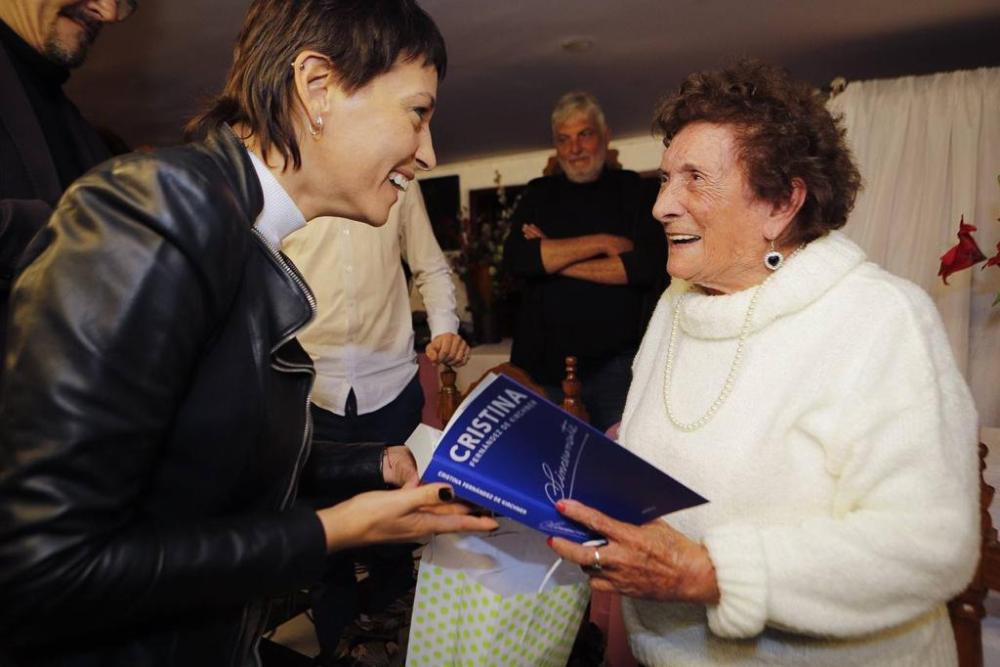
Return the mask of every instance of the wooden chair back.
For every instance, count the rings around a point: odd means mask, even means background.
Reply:
[[[447,366],[441,371],[438,410],[442,424],[447,424],[464,397],[470,392],[490,373],[506,375],[535,392],[548,398],[547,392],[531,378],[526,371],[510,363],[503,363],[490,369],[462,392],[456,386],[457,375],[453,369]],[[562,388],[564,395],[561,405],[565,410],[585,421],[589,422],[589,417],[581,397],[582,386],[577,374],[577,359],[570,355],[566,360],[566,373],[562,382]]]
[[[988,449],[984,444],[979,444],[980,524],[982,539],[980,563],[972,580],[967,589],[949,602],[948,606],[957,646],[960,667],[983,667],[984,663],[981,621],[985,614],[984,602],[989,590],[1000,591],[1000,544],[997,539],[997,533],[988,510],[996,490],[985,482],[984,474]]]

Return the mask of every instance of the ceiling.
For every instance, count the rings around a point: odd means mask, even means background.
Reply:
[[[421,5],[435,18],[449,46],[449,66],[432,127],[439,163],[545,147],[549,143],[548,114],[556,98],[566,90],[586,88],[600,97],[613,132],[620,137],[648,132],[655,101],[690,72],[748,55],[782,64],[821,88],[837,75],[855,80],[1000,65],[1000,1],[988,0],[620,0],[421,0]],[[70,95],[94,123],[112,129],[132,145],[176,143],[184,121],[221,88],[230,60],[232,44],[249,0],[141,0],[139,11],[125,23],[106,28],[86,63],[67,84]],[[580,52],[566,51],[560,44],[575,37],[591,41],[591,49]]]

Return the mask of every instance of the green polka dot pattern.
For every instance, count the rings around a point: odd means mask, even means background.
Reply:
[[[553,586],[540,594],[517,594],[505,597],[490,591],[461,572],[422,563],[419,571],[406,660],[407,667],[565,667],[589,597],[589,588],[584,584]]]

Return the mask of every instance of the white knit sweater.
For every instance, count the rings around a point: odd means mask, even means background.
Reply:
[[[705,543],[716,569],[722,599],[716,607],[626,600],[624,614],[633,651],[641,663],[652,666],[775,664],[913,666],[955,665],[955,650],[944,602],[965,587],[975,568],[979,545],[976,440],[977,418],[969,391],[956,367],[936,309],[922,290],[866,261],[862,250],[836,231],[796,253],[761,289],[743,359],[730,396],[708,424],[690,434],[680,431],[667,419],[663,399],[664,368],[676,298],[683,298],[670,401],[678,421],[697,420],[718,395],[730,367],[753,290],[719,296],[671,290],[660,301],[637,357],[620,436],[624,445],[710,499],[708,504],[668,516],[665,520],[691,538]]]

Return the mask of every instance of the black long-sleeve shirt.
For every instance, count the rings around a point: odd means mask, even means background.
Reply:
[[[0,22],[0,48],[5,48],[39,124],[43,129],[48,148],[63,190],[96,162],[90,154],[83,154],[80,140],[73,136],[77,129],[71,123],[79,115],[72,103],[65,95],[62,88],[70,73],[68,69],[53,62],[35,50],[6,25]],[[4,198],[25,197],[14,187],[12,192],[0,191]],[[110,153],[106,151],[99,159],[110,157]],[[26,175],[12,173],[9,177]]]
[[[37,52],[6,24],[0,20],[0,352],[4,349],[8,296],[19,262],[29,241],[45,222],[63,190],[87,169],[111,156],[108,148],[63,92],[62,87],[70,72]]]
[[[650,215],[655,193],[635,172],[605,170],[596,182],[577,184],[560,175],[536,179],[529,183],[514,214],[512,230],[504,248],[504,266],[524,281],[519,319],[512,348],[512,362],[528,371],[538,381],[549,384],[558,383],[564,375],[564,357],[570,355],[578,356],[581,373],[620,352],[637,347],[656,300],[666,285],[666,242],[662,228]],[[620,255],[627,277],[627,285],[607,285],[546,273],[541,257],[541,240],[526,240],[521,230],[524,224],[536,224],[550,240],[604,233],[630,238],[635,249]]]

